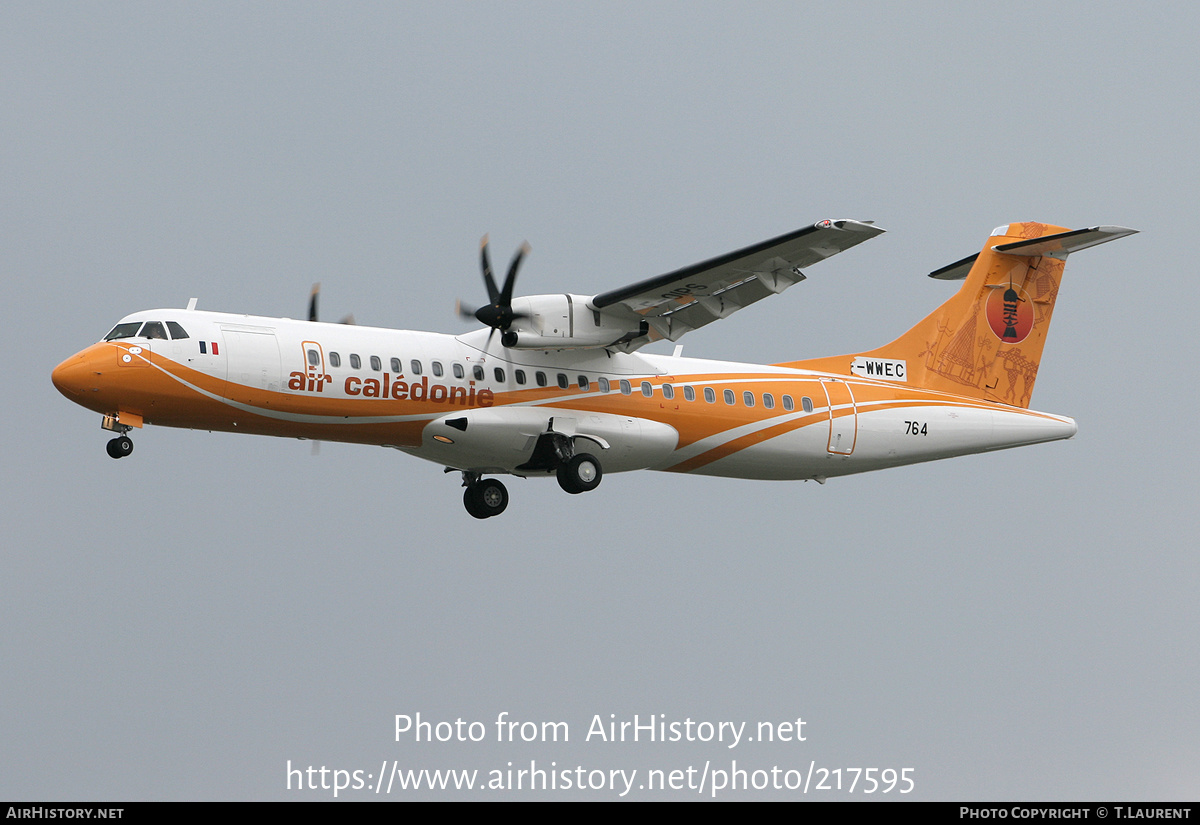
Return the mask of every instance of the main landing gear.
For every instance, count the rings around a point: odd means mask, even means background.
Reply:
[[[603,473],[599,462],[593,455],[586,453],[580,453],[572,456],[567,462],[560,465],[556,472],[558,483],[565,492],[572,494],[577,494],[594,490],[600,483]]]
[[[509,495],[504,483],[492,478],[484,479],[478,472],[463,471],[462,475],[464,490],[463,501],[468,514],[480,520],[500,515],[508,507]],[[579,453],[557,467],[556,474],[560,487],[569,494],[577,494],[594,490],[600,483],[603,473],[597,457],[587,453]]]
[[[495,479],[481,479],[478,473],[464,472],[463,476],[465,489],[463,498],[465,507],[469,514],[478,519],[484,519],[499,515],[507,508],[509,497],[505,484]]]

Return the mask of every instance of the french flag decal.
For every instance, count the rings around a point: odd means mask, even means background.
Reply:
[[[201,354],[207,354],[207,347],[206,342],[200,340],[199,345]],[[211,346],[213,355],[219,355],[217,342],[212,342]]]

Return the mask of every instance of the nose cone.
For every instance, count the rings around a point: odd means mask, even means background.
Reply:
[[[52,372],[51,379],[56,388],[65,396],[72,401],[79,401],[81,396],[90,389],[88,385],[90,376],[95,377],[93,372],[88,368],[85,352],[80,352],[63,361]]]
[[[112,384],[111,375],[114,359],[109,345],[96,344],[66,359],[52,371],[51,379],[56,388],[66,397],[72,401],[93,410],[107,412],[106,406],[111,406],[111,394]]]

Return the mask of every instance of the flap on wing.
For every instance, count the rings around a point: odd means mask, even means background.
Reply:
[[[871,223],[849,220],[825,220],[808,227],[654,278],[594,296],[589,303],[597,310],[625,312],[647,322],[658,338],[676,340],[686,332],[731,314],[744,306],[780,292],[807,277],[800,270],[885,232]]]

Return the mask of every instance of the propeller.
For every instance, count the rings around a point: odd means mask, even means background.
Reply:
[[[512,260],[502,288],[497,288],[488,253],[488,235],[481,239],[480,249],[481,267],[488,294],[489,304],[477,309],[468,308],[459,301],[456,307],[458,314],[465,319],[474,319],[496,331],[501,331],[501,345],[508,347],[516,342],[516,334],[508,331],[514,320],[528,318],[527,314],[514,311],[512,307],[512,296],[516,275],[523,258],[530,250],[528,243],[523,243]]]
[[[318,282],[313,285],[311,292],[308,311],[308,321],[313,322],[318,321],[318,301],[320,290],[320,283]],[[355,325],[356,321],[352,313],[341,318],[338,323],[349,325]]]
[[[308,309],[308,320],[311,322],[318,322],[318,302],[320,291],[320,283],[318,282],[313,285],[310,293],[310,297]],[[311,455],[315,457],[319,456],[321,442],[318,440],[311,440]],[[353,314],[348,314],[341,319],[339,323],[351,325],[355,325],[355,320]]]

